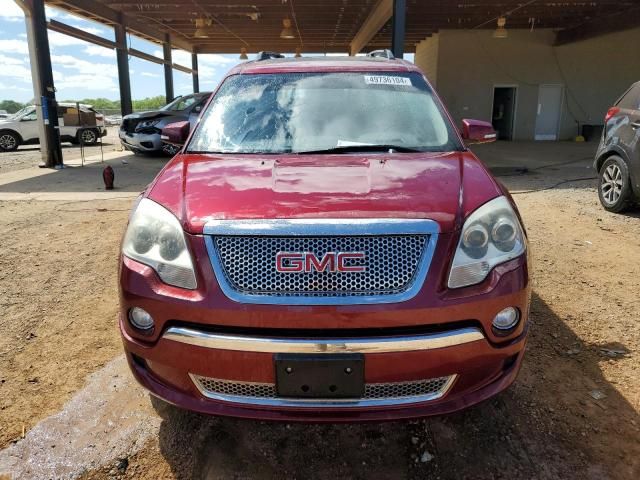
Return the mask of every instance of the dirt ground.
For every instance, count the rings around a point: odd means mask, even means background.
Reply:
[[[128,404],[149,416],[147,432],[120,450],[106,451],[93,466],[66,470],[62,477],[156,479],[160,478],[243,479],[291,478],[444,479],[537,478],[640,479],[640,261],[640,210],[624,215],[609,214],[600,208],[593,180],[565,181],[592,177],[589,145],[574,149],[560,159],[551,160],[543,146],[534,151],[540,167],[524,175],[508,176],[509,168],[495,169],[513,193],[528,229],[533,269],[533,298],[529,344],[521,374],[510,390],[476,407],[450,416],[409,422],[355,425],[289,425],[208,417],[159,406],[120,373],[106,376],[113,398],[135,391]],[[18,451],[44,419],[72,404],[90,373],[104,371],[122,353],[116,327],[116,262],[118,245],[131,200],[106,200],[98,202],[0,201],[0,375],[0,449],[0,478],[4,452]],[[478,151],[486,161],[502,156],[519,159],[509,148],[526,148],[518,145]],[[48,457],[66,456],[62,442],[50,441]],[[58,436],[81,434],[73,424]],[[70,417],[60,417],[57,429],[64,430]],[[93,410],[110,410],[108,399]],[[110,435],[106,422],[95,427]],[[112,421],[116,423],[121,411],[114,411]],[[26,472],[23,478],[43,478]]]

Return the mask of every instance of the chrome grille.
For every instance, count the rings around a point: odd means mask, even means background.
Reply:
[[[203,231],[207,248],[219,287],[228,298],[241,303],[301,305],[336,305],[390,303],[406,301],[416,296],[424,283],[437,243],[440,228],[435,221],[427,219],[323,219],[298,219],[211,220],[205,224]],[[334,267],[322,271],[290,272],[277,272],[276,257],[279,252],[313,256],[319,262],[326,257],[334,260],[338,253],[363,253],[365,259],[352,258],[346,259],[346,267],[365,266],[365,271],[337,271]]]
[[[313,237],[222,236],[214,237],[214,242],[226,279],[234,290],[244,294],[266,296],[293,296],[302,297],[325,296],[376,296],[397,294],[406,291],[412,285],[428,240],[428,235],[386,235],[382,236],[335,236]],[[277,252],[311,252],[320,260],[327,252],[365,252],[366,259],[349,261],[346,266],[366,266],[365,272],[317,272],[285,273],[276,271],[276,256]]]
[[[414,403],[438,399],[444,395],[452,385],[457,375],[446,376],[430,379],[401,382],[379,383],[369,383],[365,385],[365,392],[362,398],[341,400],[333,399],[299,399],[278,397],[274,383],[243,382],[219,379],[192,374],[191,377],[197,387],[203,395],[210,398],[238,403],[284,405],[291,403],[301,402],[309,404],[318,403],[361,403],[365,405],[404,403]]]

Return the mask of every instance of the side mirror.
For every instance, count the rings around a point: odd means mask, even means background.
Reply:
[[[462,136],[467,144],[478,144],[495,142],[497,139],[497,134],[491,123],[479,120],[463,119],[462,122]]]
[[[193,110],[195,114],[196,113],[200,113],[202,110],[202,105],[199,105],[195,106]]]
[[[187,121],[181,121],[179,122],[171,123],[167,125],[162,129],[161,134],[161,140],[166,143],[177,146],[181,146],[185,144],[189,134],[190,128],[190,123]]]

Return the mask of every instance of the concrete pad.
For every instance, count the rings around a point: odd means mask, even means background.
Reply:
[[[83,167],[79,159],[66,163],[62,170],[44,169],[35,167],[13,171],[0,175],[0,201],[32,200],[41,201],[60,200],[69,201],[106,200],[116,198],[135,198],[153,179],[168,160],[167,157],[154,157],[136,156],[128,152],[111,152],[103,154],[86,157]],[[108,164],[113,168],[115,175],[115,188],[109,191],[105,190],[102,174],[103,170]]]
[[[564,165],[572,163],[580,163],[590,165],[593,161],[598,144],[594,142],[546,142],[519,141],[515,142],[499,142],[473,146],[471,150],[492,169],[504,167],[509,168],[525,167],[530,171],[548,167]]]

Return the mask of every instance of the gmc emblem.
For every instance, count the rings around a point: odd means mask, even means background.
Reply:
[[[278,252],[276,255],[276,270],[281,273],[291,273],[330,272],[347,272],[351,273],[364,272],[367,268],[362,265],[347,265],[347,260],[361,260],[365,258],[365,253],[361,252],[327,252],[320,260],[313,252]]]

